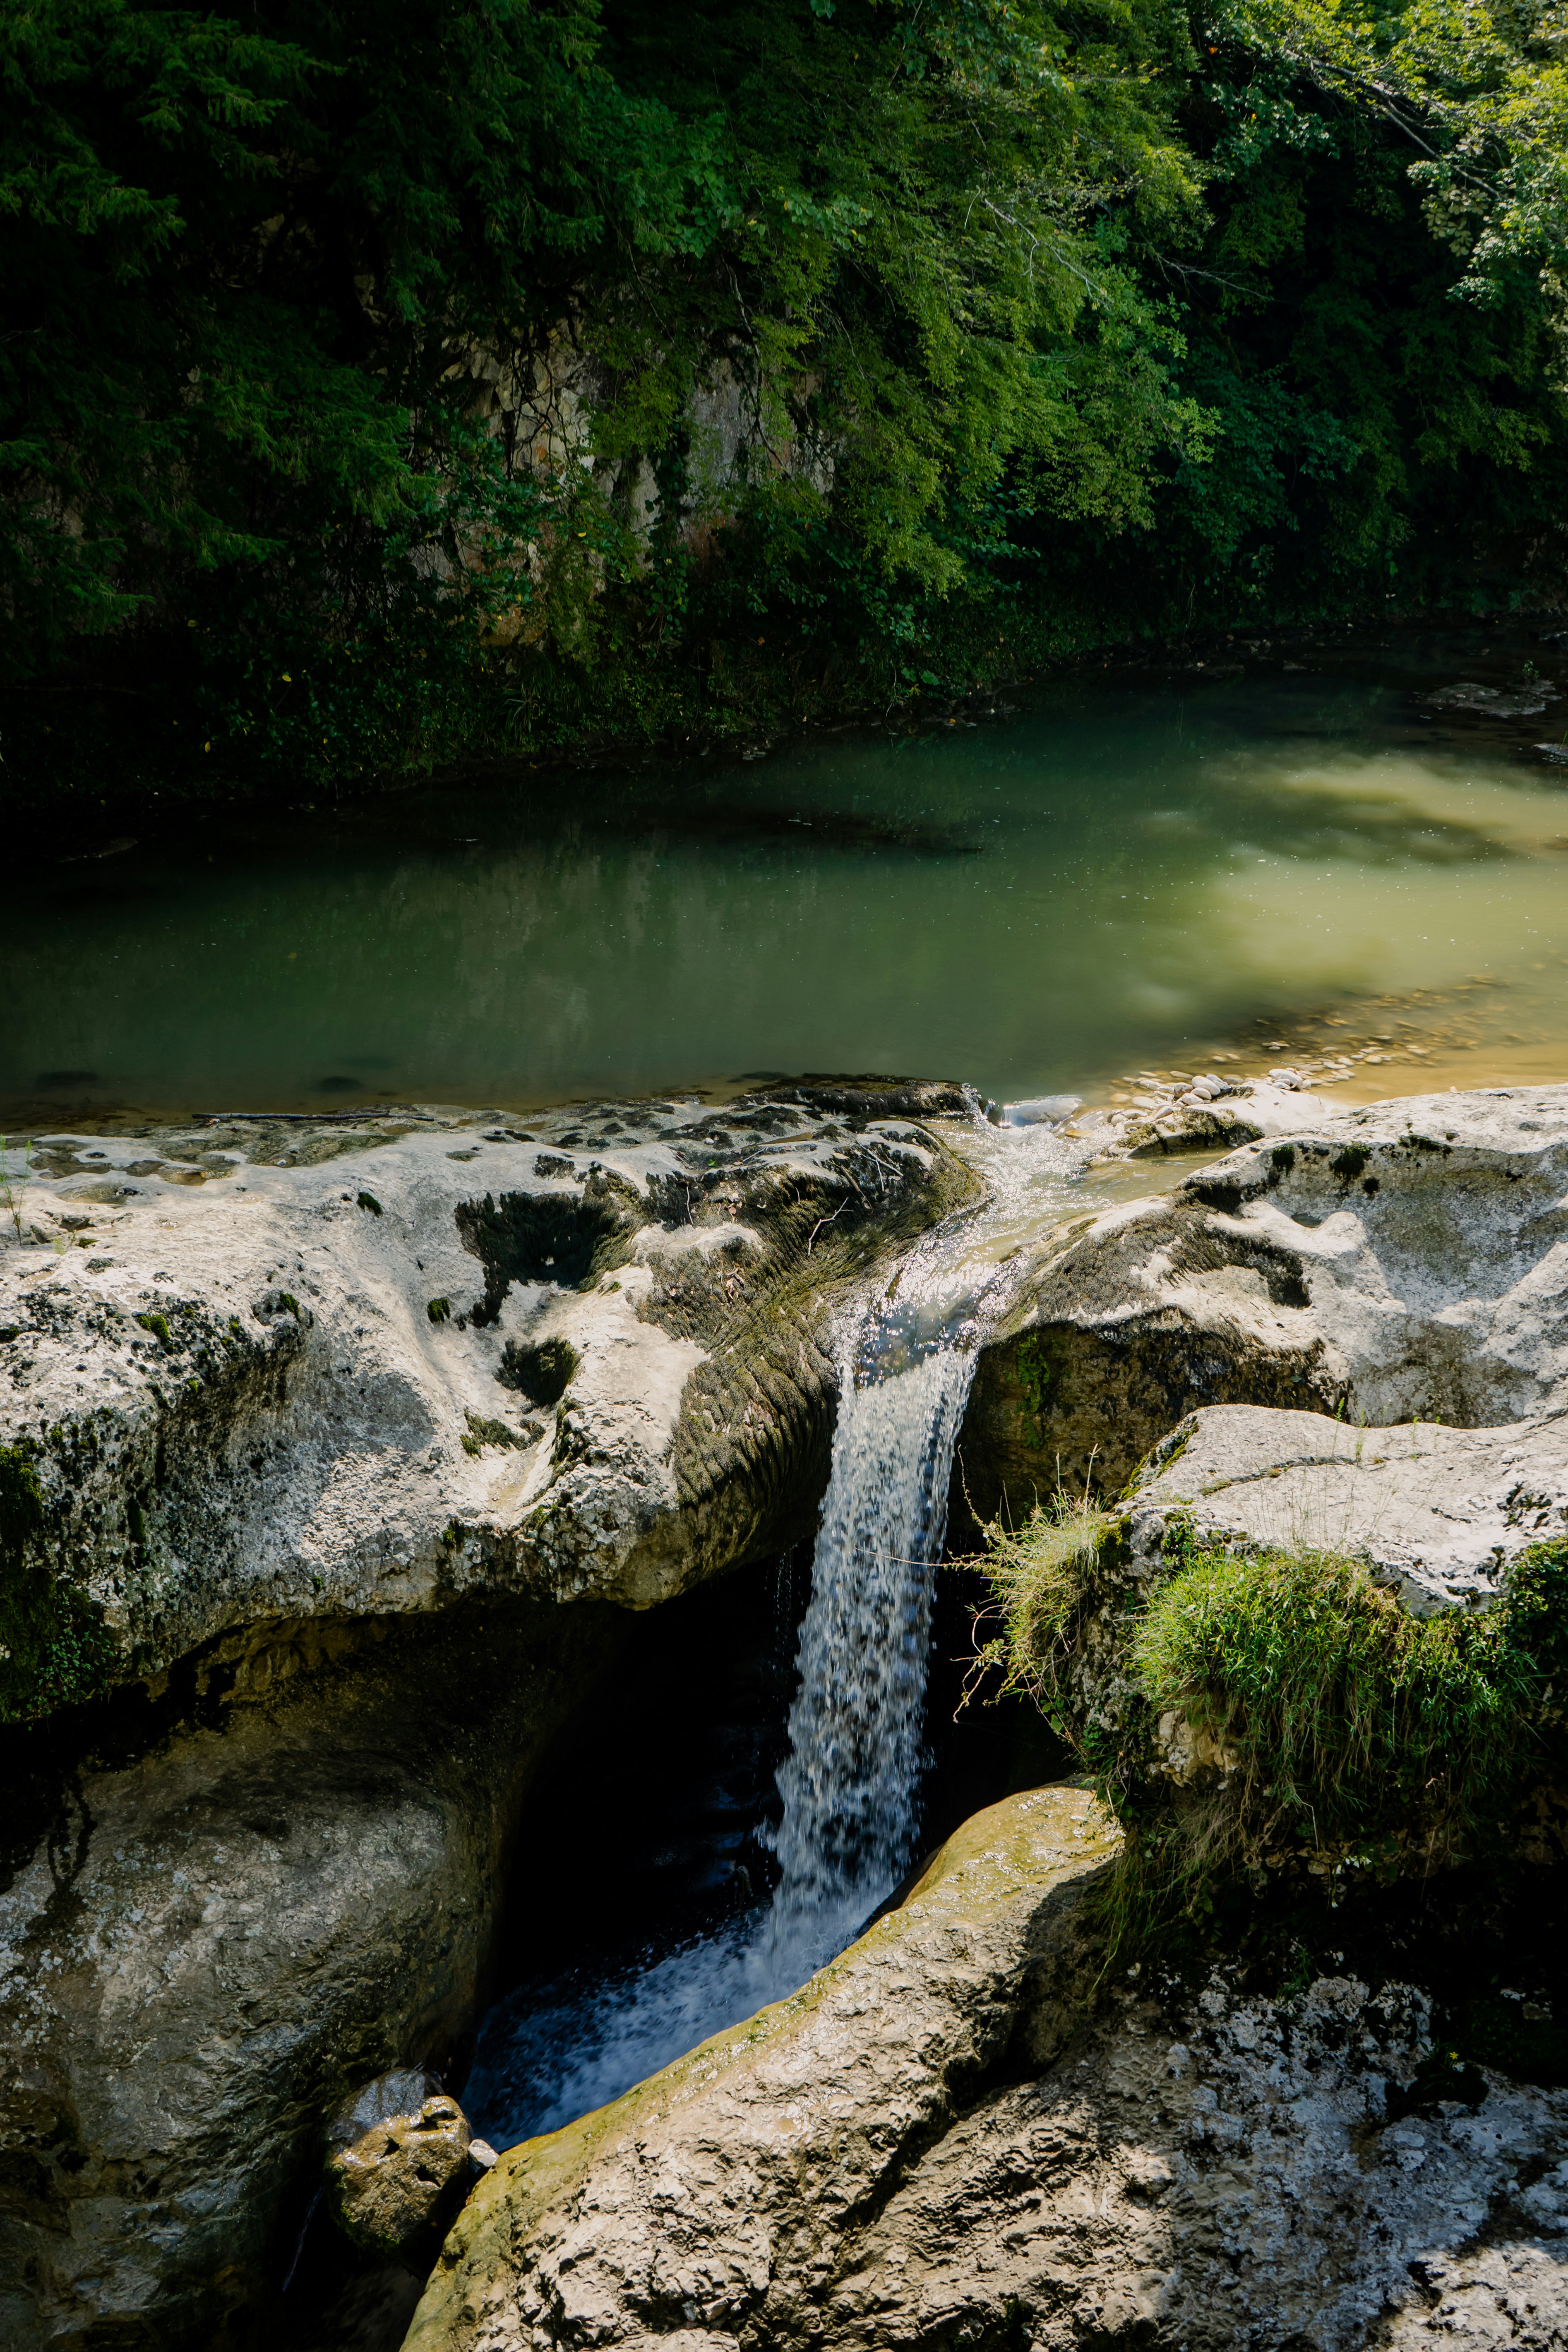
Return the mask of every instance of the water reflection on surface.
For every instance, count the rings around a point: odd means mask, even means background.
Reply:
[[[1289,1024],[1352,1010],[1362,1050],[1394,1052],[1426,1037],[1442,1083],[1563,1074],[1568,957],[1568,778],[1482,735],[1422,736],[1406,684],[1277,675],[1189,686],[1055,689],[1010,719],[918,736],[808,741],[763,762],[563,779],[529,772],[482,789],[397,796],[300,838],[300,820],[209,819],[200,838],[49,866],[7,937],[0,1107],[12,1124],[133,1108],[311,1108],[414,1098],[517,1104],[811,1069],[961,1075],[998,1097],[1100,1086],[1122,1071],[1298,1039]],[[1349,1084],[1357,1095],[1407,1090],[1410,1077],[1374,1061]],[[1444,1003],[1468,987],[1461,1023]]]

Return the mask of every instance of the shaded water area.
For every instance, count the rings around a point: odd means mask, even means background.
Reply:
[[[996,1097],[1100,1087],[1124,1069],[1302,1042],[1291,1025],[1352,1016],[1369,1052],[1424,1048],[1446,1083],[1560,1075],[1568,1062],[1567,772],[1538,750],[1568,730],[1568,700],[1518,698],[1523,715],[1491,720],[1422,699],[1436,685],[1564,667],[1561,648],[1520,627],[1510,638],[1402,639],[1381,647],[1247,650],[1203,669],[1031,688],[989,721],[814,738],[748,763],[727,757],[572,775],[529,768],[341,810],[205,811],[164,826],[150,802],[140,845],[120,848],[76,818],[32,857],[4,948],[7,1018],[0,1027],[0,1121],[49,1125],[140,1111],[330,1106],[417,1099],[516,1105],[819,1069],[961,1076]],[[1405,1090],[1373,1066],[1360,1094]]]

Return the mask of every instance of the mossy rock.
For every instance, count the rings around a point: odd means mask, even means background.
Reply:
[[[47,1513],[33,1448],[25,1443],[0,1448],[0,1722],[27,1720],[91,1696],[111,1679],[119,1654],[101,1606],[39,1558],[38,1540],[46,1532]]]

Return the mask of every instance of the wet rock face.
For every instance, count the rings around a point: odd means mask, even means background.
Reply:
[[[1111,1841],[1087,1794],[1061,1787],[1007,1801],[964,1826],[905,1902],[798,1996],[714,2042],[598,2116],[509,2153],[476,2192],[448,2240],[407,2338],[408,2352],[497,2352],[678,2342],[707,2352],[1031,2345],[1062,2352],[1134,2343],[1170,2352],[1340,2352],[1454,2339],[1456,2314],[1484,2341],[1555,2348],[1568,2317],[1568,2099],[1476,2071],[1457,2096],[1421,2095],[1419,2070],[1430,2046],[1429,2003],[1412,1988],[1323,1978],[1289,2000],[1239,1995],[1221,1979],[1167,2001],[1126,1990],[1095,2004],[1085,1904]]]
[[[366,2252],[389,2255],[415,2254],[429,2233],[450,2218],[471,2178],[469,2128],[458,2103],[421,2073],[402,2070],[377,2078],[342,2109],[328,2130],[327,2191],[334,2216],[350,2239]]]
[[[961,1467],[975,1516],[989,1518],[1006,1502],[1016,1516],[1062,1482],[1119,1492],[1142,1458],[1191,1411],[1232,1402],[1302,1409],[1377,1425],[1420,1420],[1479,1429],[1559,1409],[1568,1388],[1568,1087],[1415,1097],[1313,1119],[1285,1138],[1244,1148],[1160,1199],[1117,1210],[1052,1237],[1009,1323],[983,1352],[961,1441]]]
[[[0,1721],[37,1716],[163,1667],[227,1627],[281,1617],[422,1612],[477,1591],[595,1596],[642,1607],[741,1559],[764,1557],[805,1529],[826,1471],[836,1376],[821,1334],[836,1290],[974,1190],[973,1176],[911,1113],[962,1110],[957,1089],[843,1085],[708,1108],[697,1102],[599,1105],[499,1124],[434,1113],[353,1124],[231,1120],[178,1135],[54,1139],[37,1151],[18,1208],[24,1240],[0,1248]]]
[[[0,1895],[0,2343],[16,2352],[80,2339],[164,2352],[213,2352],[276,2336],[276,2297],[321,2169],[323,2120],[366,2078],[400,2064],[444,2068],[473,2021],[503,1896],[506,1861],[534,1763],[626,1621],[592,1603],[573,1611],[493,1603],[412,1625],[279,1625],[208,1653],[174,1676],[164,1700],[102,1710],[88,1723],[12,1728],[0,1748],[6,1805]]]

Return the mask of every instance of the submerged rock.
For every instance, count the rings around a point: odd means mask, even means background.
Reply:
[[[1550,702],[1562,698],[1551,680],[1530,680],[1511,688],[1497,688],[1472,681],[1459,682],[1426,694],[1423,698],[1432,709],[1500,719],[1540,715]]]
[[[1423,2093],[1419,2071],[1431,2048],[1431,2005],[1411,1987],[1322,1977],[1291,1998],[1245,1996],[1217,1977],[1199,1991],[1093,1999],[1095,1895],[1112,1840],[1088,1794],[1064,1786],[1010,1800],[966,1823],[896,1909],[792,2000],[718,2038],[607,2109],[502,2157],[453,2229],[406,2339],[406,2352],[531,2352],[538,2347],[855,2348],[1033,2346],[1055,2352],[1138,2343],[1173,2352],[1329,2352],[1454,2336],[1460,2314],[1479,2342],[1555,2347],[1568,2324],[1568,2099],[1476,2070]]]
[[[405,2070],[378,2076],[342,2108],[328,2128],[327,2189],[334,2216],[352,2241],[366,2252],[395,2256],[416,2250],[435,2228],[449,2220],[471,2177],[469,2126],[458,2102],[422,2072]]]
[[[962,1437],[955,1512],[988,1519],[1087,1479],[1113,1495],[1187,1412],[1221,1402],[1293,1407],[1382,1425],[1418,1420],[1466,1427],[1494,1426],[1568,1405],[1568,1087],[1417,1097],[1301,1120],[1289,1135],[1243,1149],[1180,1183],[1173,1192],[1062,1228],[1042,1249],[1009,1318],[982,1352]]]
[[[353,1125],[235,1119],[133,1139],[47,1138],[17,1212],[25,1244],[0,1249],[0,1530],[12,1567],[0,1604],[0,1720],[28,1717],[161,1669],[227,1627],[290,1616],[426,1612],[477,1591],[595,1596],[643,1607],[741,1559],[763,1558],[805,1530],[826,1470],[836,1380],[823,1322],[836,1290],[976,1189],[969,1171],[910,1113],[963,1108],[958,1089],[841,1081],[709,1108],[694,1101],[591,1105],[518,1122],[427,1113]]]

